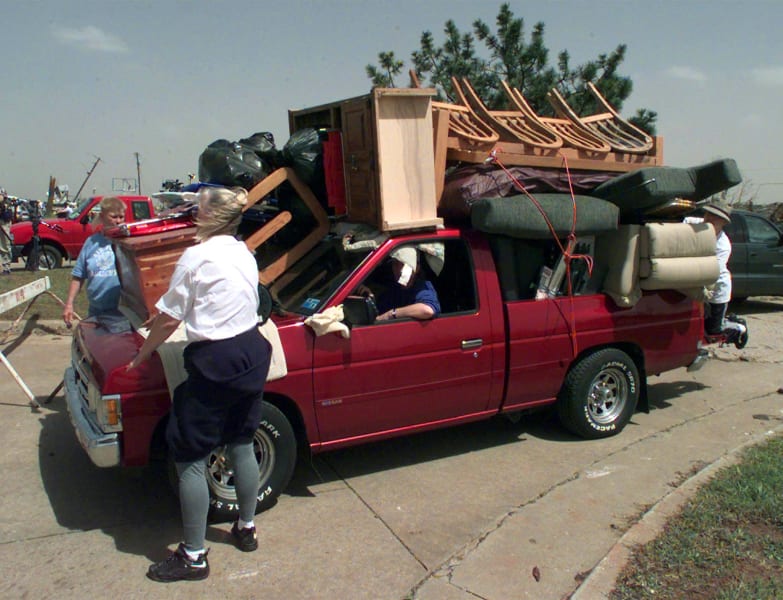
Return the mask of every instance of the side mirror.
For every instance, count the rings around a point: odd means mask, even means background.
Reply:
[[[87,213],[80,218],[79,221],[82,225],[87,225],[90,221],[90,213]]]
[[[373,298],[362,296],[348,296],[343,303],[344,320],[349,326],[360,325],[366,325],[374,323],[378,315],[378,310]]]
[[[266,286],[260,283],[258,285],[259,304],[256,312],[261,319],[261,324],[265,323],[271,314],[273,305],[273,300],[271,294]]]

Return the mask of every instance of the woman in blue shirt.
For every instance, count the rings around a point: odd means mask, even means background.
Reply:
[[[95,220],[96,232],[87,239],[79,254],[72,272],[72,278],[62,316],[66,325],[70,327],[74,316],[73,303],[80,290],[86,285],[86,291],[89,304],[88,316],[92,317],[116,311],[119,301],[121,288],[115,262],[115,256],[111,242],[103,233],[104,229],[122,224],[125,220],[125,204],[117,197],[104,197],[99,204],[100,210]]]

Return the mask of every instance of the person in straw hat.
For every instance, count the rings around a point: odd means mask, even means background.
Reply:
[[[710,299],[705,305],[705,333],[709,335],[716,335],[729,332],[729,339],[741,348],[747,340],[747,327],[742,323],[733,321],[726,323],[726,314],[728,305],[731,299],[732,287],[731,275],[728,268],[728,262],[732,252],[731,242],[724,229],[731,221],[731,207],[725,202],[716,200],[702,206],[704,222],[712,224],[716,234],[716,254],[719,265],[719,276],[713,288]]]

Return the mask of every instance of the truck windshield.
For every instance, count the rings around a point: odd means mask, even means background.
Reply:
[[[91,197],[85,199],[81,201],[77,207],[66,217],[69,220],[78,220],[88,206],[94,199]]]
[[[308,316],[320,311],[335,292],[353,271],[357,269],[371,252],[367,250],[346,252],[339,237],[329,237],[315,247],[271,285],[272,296],[285,311]]]

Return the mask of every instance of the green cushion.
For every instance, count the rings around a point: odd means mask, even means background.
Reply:
[[[695,186],[695,193],[693,197],[689,198],[695,201],[702,200],[727,189],[742,182],[742,177],[735,160],[731,159],[723,159],[715,161],[689,169]]]
[[[684,169],[672,167],[649,167],[623,174],[600,185],[593,190],[592,195],[609,201],[617,205],[623,215],[630,214],[656,206],[675,197],[692,198],[696,190],[691,174],[688,169]]]
[[[733,159],[723,159],[690,168],[664,167],[649,167],[625,173],[601,184],[592,191],[591,195],[610,201],[618,206],[622,217],[639,216],[648,209],[662,205],[675,198],[699,201],[740,183],[742,178],[736,163]]]
[[[478,200],[472,205],[471,220],[474,228],[484,232],[519,238],[536,239],[550,239],[551,234],[546,221],[531,199],[525,195],[497,198],[486,198]],[[576,196],[576,235],[589,235],[617,229],[618,223],[618,208],[613,204],[597,198],[586,196]],[[544,211],[559,237],[565,237],[571,232],[573,217],[573,205],[571,196],[567,194],[552,193],[535,195],[536,200]]]

